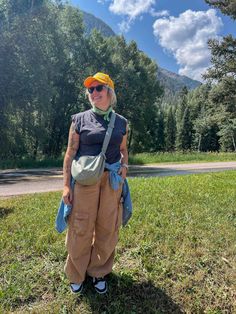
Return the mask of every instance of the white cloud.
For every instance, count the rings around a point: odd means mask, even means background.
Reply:
[[[113,0],[109,7],[109,10],[115,14],[125,16],[125,17],[119,25],[120,28],[122,32],[126,32],[129,30],[132,23],[136,18],[144,13],[146,13],[150,11],[153,4],[154,5],[155,4],[155,0]]]
[[[122,20],[122,22],[118,24],[119,28],[122,33],[124,33],[128,32],[131,26],[132,22],[129,18],[128,20]]]
[[[152,16],[157,17],[161,17],[168,16],[170,15],[168,10],[156,11],[155,11],[152,7],[149,11]]]
[[[143,13],[148,12],[152,5],[155,4],[155,0],[114,0],[112,4],[110,5],[109,9],[114,13],[120,15],[127,15],[129,18],[134,19],[139,15]]]
[[[197,11],[188,10],[179,15],[179,17],[173,17],[173,16],[157,19],[153,25],[154,34],[159,40],[161,46],[172,53],[180,66],[179,74],[188,76],[194,79],[202,80],[201,74],[205,72],[206,68],[210,65],[210,52],[208,48],[207,42],[209,38],[216,38],[219,31],[223,24],[221,18],[216,16],[216,12],[213,8],[207,11]]]
[[[97,2],[101,4],[106,4],[104,3],[109,2],[109,0],[97,0]]]

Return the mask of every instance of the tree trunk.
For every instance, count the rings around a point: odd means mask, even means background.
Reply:
[[[36,160],[37,158],[38,148],[39,142],[37,138],[35,140],[33,151],[33,159]]]
[[[232,135],[232,139],[234,150],[235,152],[236,150],[236,146],[235,142],[234,135]]]
[[[201,144],[202,135],[200,133],[198,144],[198,152],[200,152]]]

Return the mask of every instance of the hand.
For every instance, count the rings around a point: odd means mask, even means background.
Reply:
[[[120,174],[122,178],[125,179],[126,179],[127,173],[127,168],[122,166],[121,166],[118,172],[119,176]]]
[[[73,195],[71,187],[65,186],[64,185],[63,194],[63,200],[66,205],[72,205],[73,197]]]

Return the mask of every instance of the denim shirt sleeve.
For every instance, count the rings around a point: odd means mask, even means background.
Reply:
[[[64,199],[61,199],[58,210],[55,223],[55,227],[58,232],[61,233],[66,229],[67,225],[67,223],[68,217],[71,212],[72,206],[70,205],[66,205],[63,200]],[[71,187],[73,191],[75,181],[72,177],[71,182]]]
[[[128,222],[132,215],[133,210],[131,196],[128,184],[128,182],[125,178],[122,190],[123,206],[123,212],[122,225],[125,226]]]
[[[62,199],[59,206],[57,215],[55,225],[56,230],[60,233],[61,233],[66,229],[67,225],[67,220],[69,215],[71,211],[72,206],[70,205],[66,205]]]

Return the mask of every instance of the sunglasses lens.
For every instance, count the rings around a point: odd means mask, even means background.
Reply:
[[[100,92],[103,90],[103,85],[98,85],[97,87],[96,85],[96,89],[99,93]]]
[[[88,91],[91,95],[93,92],[95,88],[97,92],[101,92],[103,89],[104,85],[99,85],[97,86],[88,88]]]
[[[93,93],[94,89],[94,87],[90,87],[92,88],[88,88],[88,91],[91,95]]]

